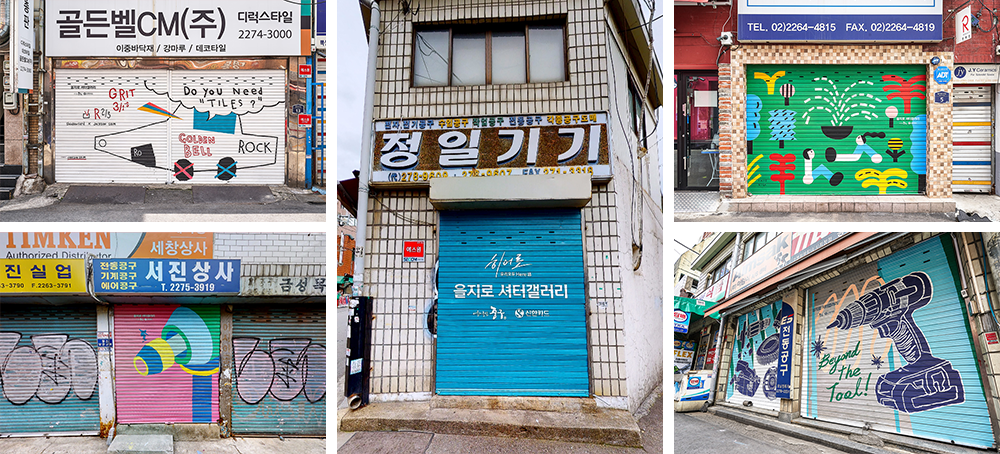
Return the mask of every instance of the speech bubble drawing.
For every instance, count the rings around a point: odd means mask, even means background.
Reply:
[[[217,115],[226,115],[233,113],[239,115],[260,113],[264,108],[276,106],[284,102],[285,92],[285,83],[282,77],[269,76],[249,78],[242,74],[218,78],[208,78],[196,75],[179,76],[175,74],[171,83],[172,89],[168,92],[159,92],[147,84],[146,88],[158,95],[165,95],[173,102],[178,103],[186,108],[209,114],[209,119]]]

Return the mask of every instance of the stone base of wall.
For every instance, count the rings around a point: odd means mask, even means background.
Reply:
[[[728,201],[730,212],[776,212],[801,213],[815,212],[819,213],[836,212],[896,213],[955,213],[957,204],[953,198],[933,198],[922,196],[807,196],[785,195],[756,195],[738,199],[732,199]]]

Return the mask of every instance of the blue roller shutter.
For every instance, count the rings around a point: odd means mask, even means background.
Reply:
[[[96,434],[100,427],[100,417],[97,378],[96,308],[92,305],[70,306],[18,306],[5,304],[0,315],[0,387],[3,397],[0,401],[0,435],[67,432]]]
[[[324,435],[326,424],[326,367],[325,308],[321,305],[298,305],[294,307],[254,306],[235,306],[233,317],[233,341],[234,367],[232,402],[233,432],[239,434],[297,434]]]
[[[580,211],[572,209],[549,209],[545,210],[440,212],[438,336],[437,340],[436,389],[439,395],[457,395],[585,396],[589,395],[582,233]]]

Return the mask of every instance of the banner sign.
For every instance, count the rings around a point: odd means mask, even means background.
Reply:
[[[17,56],[11,55],[11,75],[13,79],[9,91],[19,93],[30,93],[33,88],[33,67],[34,37],[33,0],[9,0],[9,6],[13,11],[8,17],[12,18],[10,25],[10,38],[11,52]]]
[[[0,294],[8,295],[15,294],[87,293],[85,263],[84,259],[0,259]]]
[[[161,232],[136,233],[102,232],[7,232],[5,236],[0,236],[0,258],[12,259],[19,258],[85,258],[89,256],[97,258],[213,258],[214,233],[183,233]]]
[[[817,0],[806,2],[799,0],[738,0],[738,37],[741,42],[932,42],[942,41],[942,2],[938,0]]]
[[[240,290],[240,260],[141,259],[101,259],[93,261],[94,291],[99,294],[118,294],[122,293],[147,294],[238,294]]]
[[[849,234],[845,232],[787,232],[781,234],[758,251],[751,255],[749,259],[741,263],[730,273],[731,279],[729,295],[733,297],[752,285],[757,283],[800,261]]]
[[[599,179],[611,177],[610,157],[606,113],[583,113],[585,114],[532,115],[376,121],[372,181],[382,183],[427,183],[430,178],[583,173]]]
[[[779,320],[779,332],[780,336],[779,353],[777,368],[776,389],[776,397],[791,399],[792,384],[792,349],[793,341],[792,337],[794,329],[794,310],[789,304],[782,302],[782,307]]]
[[[99,0],[84,2],[76,0],[48,0],[46,4],[45,25],[46,55],[52,57],[163,57],[186,58],[246,56],[278,56],[311,55],[311,6],[309,2],[281,2],[270,0],[215,1],[209,0]]]

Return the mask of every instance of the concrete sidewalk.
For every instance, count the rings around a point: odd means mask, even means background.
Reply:
[[[804,418],[794,418],[791,423],[779,422],[776,416],[723,405],[715,405],[708,408],[708,413],[745,424],[837,449],[845,452],[863,454],[898,454],[902,451],[914,453],[941,454],[985,454],[992,451],[963,447],[896,434],[868,430]]]
[[[174,441],[174,454],[265,454],[282,453],[305,454],[326,454],[326,438],[271,438],[232,438],[207,441]],[[0,438],[0,453],[9,454],[107,454],[108,450],[107,440],[94,436],[87,437],[60,437]]]

